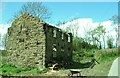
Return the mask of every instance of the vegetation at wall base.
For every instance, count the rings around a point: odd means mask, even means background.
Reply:
[[[13,75],[37,75],[35,76],[39,75],[43,75],[46,76],[46,72],[50,71],[49,70],[48,68],[44,67],[40,70],[36,69],[19,68],[18,68],[14,65],[6,63],[7,59],[6,57],[2,57],[2,65],[0,65],[0,74]],[[92,69],[92,71],[94,70],[93,74],[94,73],[97,73],[98,76],[98,72],[95,72],[97,67],[98,71],[99,70],[101,66],[106,65],[104,64],[108,64],[110,67],[110,65],[114,59],[115,59],[120,56],[118,52],[119,50],[117,48],[113,48],[111,49],[101,49],[103,50],[94,49],[95,53],[95,57],[100,63],[101,64],[96,64],[96,67]],[[74,51],[73,54],[73,61],[72,66],[62,69],[60,69],[60,71],[61,73],[67,71],[69,67],[70,68],[84,69],[83,70],[85,69],[81,67],[85,67],[80,65],[82,64],[83,66],[83,63],[90,62],[92,58],[90,57],[88,57],[92,54],[92,50],[89,50],[83,49],[79,51]],[[108,71],[109,67],[108,67],[105,71],[106,75],[107,74],[109,70]],[[86,72],[83,72],[83,74],[86,74]]]
[[[2,74],[6,75],[4,74],[9,75],[38,75],[42,73],[46,73],[48,70],[49,69],[45,67],[41,68],[41,70],[36,69],[38,68],[19,68],[12,64],[7,63],[8,61],[7,62],[7,57],[3,56],[2,55],[0,62],[1,62],[0,67],[0,74]]]

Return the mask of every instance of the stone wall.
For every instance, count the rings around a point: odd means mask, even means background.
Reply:
[[[35,18],[28,14],[25,14],[23,15],[19,18],[15,20],[12,24],[12,25],[8,30],[8,37],[7,48],[8,52],[9,62],[16,65],[18,67],[27,67],[25,68],[29,67],[33,68],[36,67],[41,68],[41,66],[43,66],[45,62],[43,61],[45,53],[45,36],[43,27],[44,23],[40,20],[36,18]]]
[[[53,26],[50,25],[44,22],[38,18],[36,17],[34,17],[26,13],[27,14],[25,14],[21,16],[13,22],[11,27],[8,30],[8,38],[7,47],[9,62],[16,65],[17,67],[28,68],[28,67],[32,68],[36,68],[40,69],[43,65],[48,66],[49,63],[61,62],[69,64],[72,60],[72,35],[73,34],[69,33],[62,32],[62,30]]]
[[[45,31],[46,29],[45,33],[46,37],[46,62],[47,64],[56,62],[65,64],[69,64],[72,60],[72,34],[70,33],[66,33],[61,30],[61,29],[51,26],[45,26]]]

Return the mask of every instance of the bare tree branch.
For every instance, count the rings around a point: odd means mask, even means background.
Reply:
[[[34,16],[38,17],[43,20],[46,20],[50,18],[51,16],[51,12],[49,12],[48,8],[45,6],[44,6],[42,2],[29,2],[25,3],[22,7],[20,11],[18,11],[17,15],[16,13],[14,17],[16,18],[20,16],[21,14],[28,13]]]

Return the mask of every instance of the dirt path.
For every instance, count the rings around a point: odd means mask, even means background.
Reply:
[[[120,63],[120,57],[114,60],[114,62],[112,64],[111,68],[110,69],[108,76],[119,76],[119,78],[120,78],[120,72],[118,72],[118,69],[120,71],[120,67],[118,68],[118,63]],[[120,65],[120,64],[119,64]]]
[[[91,69],[91,68],[82,69],[82,75],[85,76],[107,76],[108,73],[111,65],[112,65],[112,62],[108,62],[110,63],[97,64]]]
[[[82,71],[81,74],[83,76],[107,76],[108,74],[113,61],[111,61],[108,63],[96,64],[95,67],[91,68],[93,69],[89,68],[79,69]],[[47,76],[45,75],[50,76],[67,76],[69,72],[69,69],[65,69],[63,70],[62,68],[61,70],[55,71],[51,71],[51,70],[44,74],[42,75]]]

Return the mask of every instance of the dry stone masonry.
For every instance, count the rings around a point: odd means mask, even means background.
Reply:
[[[43,66],[47,66],[50,64],[55,63],[70,64],[70,63],[72,60],[72,35],[73,34],[69,33],[62,32],[62,30],[53,26],[50,25],[44,22],[38,18],[28,14],[29,13],[25,13],[13,22],[11,27],[9,28],[8,29],[8,36],[7,49],[8,53],[9,63],[15,64],[17,67],[21,67],[28,68],[28,67],[32,68],[36,68],[40,69]]]

